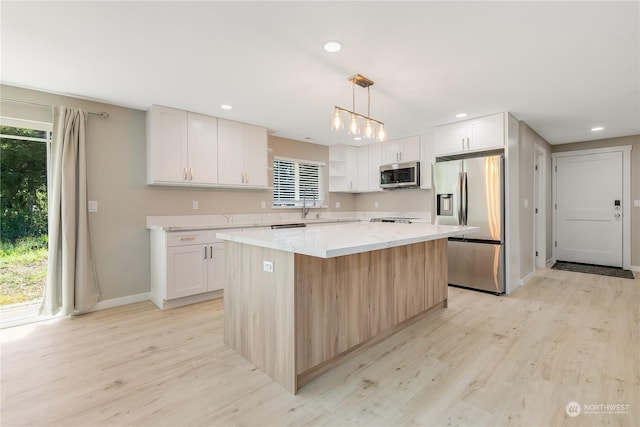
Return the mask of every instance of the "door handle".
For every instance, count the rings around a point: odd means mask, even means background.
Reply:
[[[463,199],[462,197],[463,205],[463,213],[464,225],[467,225],[468,213],[468,191],[467,174],[465,171],[463,174]]]
[[[462,180],[462,173],[460,172],[458,176],[458,210],[457,214],[458,218],[458,225],[463,225],[462,206],[463,189],[462,188],[463,183]]]
[[[619,212],[616,212],[614,215],[615,218],[618,219],[622,216],[621,215]]]

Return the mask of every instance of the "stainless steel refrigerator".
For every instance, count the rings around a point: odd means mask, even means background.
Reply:
[[[502,155],[496,155],[435,162],[433,166],[433,192],[435,196],[435,224],[444,225],[465,225],[479,227],[479,230],[454,238],[449,238],[448,247],[448,270],[449,284],[486,291],[498,294],[505,292],[504,210],[504,159]]]

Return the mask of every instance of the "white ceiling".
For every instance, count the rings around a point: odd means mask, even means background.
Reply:
[[[360,73],[373,80],[371,116],[385,122],[389,139],[427,132],[437,125],[454,122],[456,113],[465,112],[469,118],[507,110],[527,123],[552,144],[640,134],[640,2],[394,2],[19,2],[1,1],[1,81],[5,83],[141,109],[160,104],[268,127],[274,135],[323,144],[354,143],[345,133],[330,131],[330,116],[334,105],[351,108],[350,75]],[[337,54],[323,53],[322,44],[330,38],[340,40],[345,48]],[[357,112],[366,113],[366,90],[357,87]],[[220,104],[232,104],[233,111],[220,110]],[[589,131],[594,126],[605,126],[605,130],[597,133]]]

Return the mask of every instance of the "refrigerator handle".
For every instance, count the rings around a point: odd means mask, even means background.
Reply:
[[[458,201],[459,199],[458,208],[458,213],[457,211],[458,219],[458,225],[464,225],[463,218],[463,205],[462,201],[464,196],[463,191],[463,174],[461,171],[458,175],[458,183],[457,181],[458,187],[457,191],[458,193]]]
[[[463,218],[464,222],[463,225],[467,225],[468,213],[468,194],[467,173],[465,172],[461,175],[463,175],[463,183],[462,187],[463,191],[463,195],[461,199],[462,200],[463,208]]]

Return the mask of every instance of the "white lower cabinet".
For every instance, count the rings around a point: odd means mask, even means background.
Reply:
[[[225,273],[224,268],[224,241],[215,238],[216,230],[201,230],[190,232],[169,232],[153,230],[150,233],[150,254],[151,300],[162,309],[170,308],[220,297],[224,288]]]

